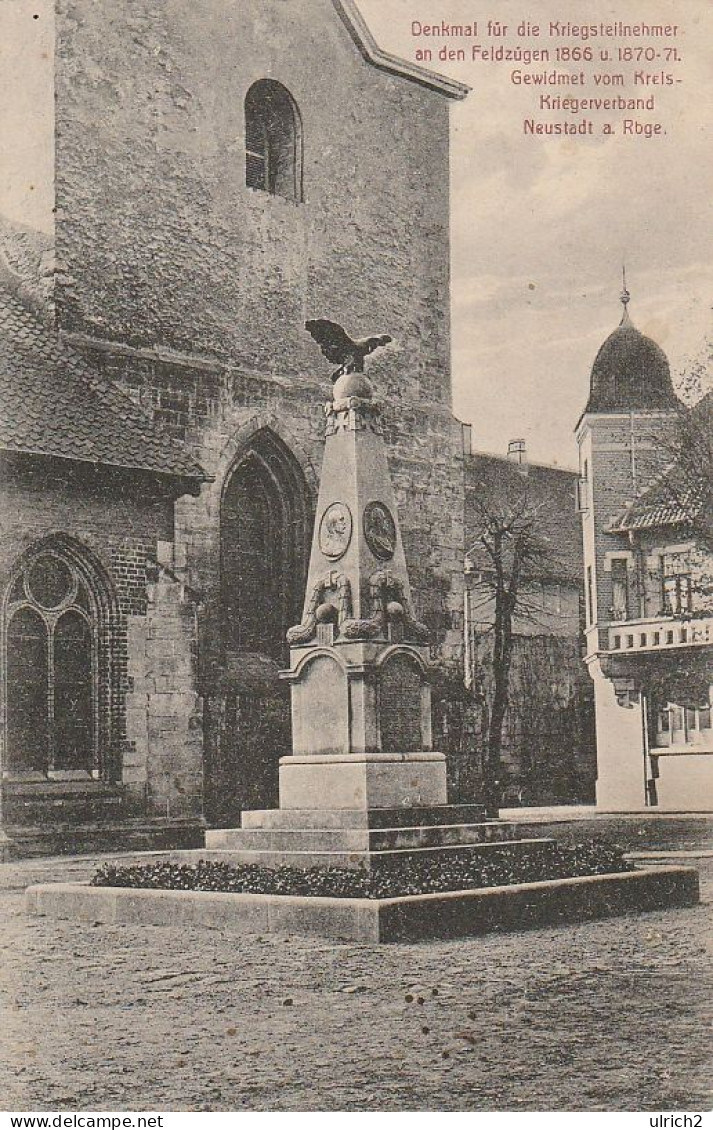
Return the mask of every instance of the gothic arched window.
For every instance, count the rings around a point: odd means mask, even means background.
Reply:
[[[246,181],[248,187],[297,201],[302,201],[302,137],[299,113],[295,102],[288,90],[276,80],[261,79],[249,88],[245,101]]]
[[[7,773],[46,773],[81,772],[92,774],[98,767],[98,627],[96,607],[84,570],[60,548],[44,547],[28,558],[11,584],[5,607],[5,638],[6,658],[5,701]]]
[[[255,435],[238,462],[224,489],[221,512],[221,572],[223,635],[226,652],[258,652],[280,662],[288,655],[285,637],[287,628],[300,620],[304,592],[310,507],[307,486],[300,466],[279,438],[266,427]]]

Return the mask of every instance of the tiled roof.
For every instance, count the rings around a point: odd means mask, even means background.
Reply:
[[[678,466],[674,464],[645,489],[612,523],[611,530],[618,532],[625,532],[694,523],[703,505],[703,485],[686,481]]]
[[[11,452],[42,455],[199,480],[208,478],[198,464],[171,438],[161,433],[147,414],[122,391],[95,371],[30,309],[16,287],[0,284],[0,449]]]
[[[687,411],[691,426],[685,428],[677,458],[648,484],[626,508],[612,519],[610,530],[617,532],[652,529],[667,526],[690,525],[697,521],[711,501],[711,485],[707,478],[712,448],[710,437],[713,426],[713,392],[709,392]]]
[[[476,499],[480,497],[494,513],[512,497],[513,488],[527,490],[527,507],[536,515],[538,539],[545,551],[536,568],[536,575],[579,584],[583,574],[581,529],[575,499],[576,472],[544,465],[529,464],[526,477],[507,457],[487,454],[474,454],[466,460],[466,532],[467,546],[473,540],[479,523]]]

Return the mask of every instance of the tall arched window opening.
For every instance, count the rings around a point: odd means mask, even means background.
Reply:
[[[265,655],[280,663],[287,658],[286,630],[301,617],[308,546],[310,506],[307,486],[300,466],[279,438],[266,427],[255,435],[232,472],[223,494],[221,516],[221,574],[223,639],[226,653],[250,652]]]
[[[9,588],[4,607],[5,637],[4,691],[6,754],[4,772],[11,775],[41,774],[52,776],[71,774],[98,776],[102,770],[100,747],[107,739],[106,726],[102,727],[99,685],[100,669],[107,669],[107,648],[101,646],[103,616],[91,578],[91,570],[62,545],[46,544],[25,557]],[[111,688],[105,687],[105,700]]]
[[[302,136],[299,112],[292,96],[282,84],[273,80],[263,79],[253,84],[245,97],[246,183],[248,187],[297,201],[302,201]]]

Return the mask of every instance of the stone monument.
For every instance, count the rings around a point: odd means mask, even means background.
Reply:
[[[290,668],[283,676],[291,683],[293,754],[280,763],[280,808],[359,809],[441,805],[446,803],[445,756],[431,751],[431,711],[427,631],[413,616],[407,570],[380,423],[380,411],[367,376],[357,372],[341,375],[334,384],[333,400],[326,407],[326,442],[302,624],[289,630]]]
[[[381,425],[381,411],[368,376],[346,364],[336,375],[331,401],[326,406],[326,440],[302,622],[289,630],[290,666],[281,676],[291,684],[293,753],[281,759],[279,769],[279,810],[242,813],[242,828],[207,832],[206,848],[230,851],[234,861],[302,865],[371,865],[376,857],[474,844],[506,837],[505,825],[485,824],[481,805],[448,806],[445,755],[432,751],[430,672],[427,629],[413,614],[408,574]]]

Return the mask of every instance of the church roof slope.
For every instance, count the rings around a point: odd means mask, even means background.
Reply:
[[[332,0],[333,5],[358,49],[366,60],[379,69],[435,90],[451,98],[461,100],[465,98],[470,91],[470,87],[456,80],[429,70],[410,61],[382,50],[376,42],[354,0]]]
[[[97,373],[30,310],[19,293],[0,284],[0,449],[15,453],[41,455],[145,471],[200,481],[208,479],[204,471],[173,439],[161,433],[147,414],[117,387]]]

